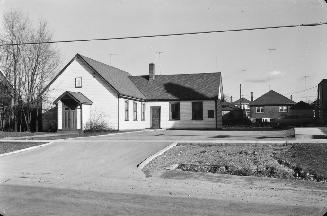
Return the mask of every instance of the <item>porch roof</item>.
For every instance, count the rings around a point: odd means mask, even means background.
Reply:
[[[55,100],[54,103],[55,104],[65,96],[67,95],[68,96],[74,100],[78,103],[81,104],[92,105],[93,103],[92,101],[80,92],[76,92],[66,91]]]

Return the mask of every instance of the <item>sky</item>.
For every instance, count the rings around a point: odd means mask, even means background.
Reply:
[[[156,74],[199,73],[222,72],[224,93],[235,100],[239,98],[239,85],[242,84],[242,96],[250,99],[250,92],[254,92],[254,99],[270,90],[274,90],[288,97],[293,96],[293,100],[314,101],[317,95],[316,86],[323,78],[327,78],[327,25],[322,26],[251,31],[153,38],[58,44],[56,46],[61,55],[62,67],[66,64],[78,53],[122,69],[133,75],[141,75],[148,74],[148,65],[152,62],[156,64]],[[231,29],[307,23],[327,21],[327,4],[322,0],[180,0],[27,0],[0,0],[0,22],[4,13],[11,10],[17,10],[21,11],[31,18],[34,23],[41,19],[47,21],[54,40],[84,39],[187,32]]]

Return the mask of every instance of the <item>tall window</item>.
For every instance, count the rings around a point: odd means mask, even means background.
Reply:
[[[137,121],[137,102],[134,101],[133,104],[133,120],[136,121]]]
[[[129,102],[127,99],[125,102],[125,121],[129,121]]]
[[[180,102],[171,102],[170,105],[170,120],[180,120]]]
[[[287,106],[279,106],[279,112],[287,112]]]
[[[256,107],[256,113],[264,113],[264,107]]]
[[[145,121],[145,103],[142,103],[141,108],[141,120],[144,121]]]
[[[203,120],[203,103],[201,102],[192,102],[192,120]]]

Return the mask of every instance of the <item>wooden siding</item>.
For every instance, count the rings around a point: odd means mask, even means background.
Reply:
[[[113,129],[118,129],[118,99],[117,95],[114,90],[102,84],[104,82],[87,71],[85,66],[82,65],[75,60],[74,60],[56,80],[52,83],[50,87],[43,107],[47,110],[54,106],[53,101],[66,91],[79,92],[83,93],[87,97],[93,102],[91,109],[91,113],[95,113],[102,114],[106,123]],[[75,88],[75,77],[82,77],[82,88]],[[86,111],[83,109],[83,115],[82,119],[84,127],[90,117],[84,116]],[[57,128],[59,129],[59,123]]]
[[[142,121],[141,118],[141,102],[130,99],[128,100],[129,102],[129,111],[128,109],[129,116],[129,120],[127,121],[125,121],[125,101],[128,99],[120,98],[119,99],[119,129],[122,130],[141,129],[149,128],[148,119],[145,113],[145,121]],[[134,122],[133,115],[133,102],[136,102],[137,104],[137,120],[135,121]],[[146,114],[149,110],[148,109],[147,103],[146,106]]]

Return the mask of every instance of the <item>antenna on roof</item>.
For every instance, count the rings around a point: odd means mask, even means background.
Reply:
[[[158,74],[161,75],[162,65],[160,61],[161,54],[165,52],[159,51],[157,51],[156,54],[158,54],[158,65],[159,67]]]
[[[112,66],[111,63],[112,56],[118,55],[120,54],[114,53],[109,53],[109,65]]]

